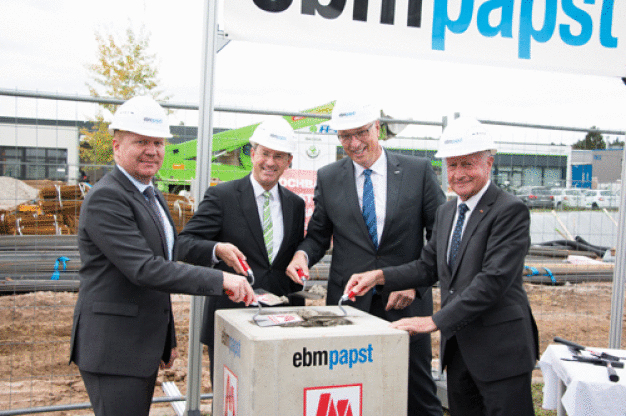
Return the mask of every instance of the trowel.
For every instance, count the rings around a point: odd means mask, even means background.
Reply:
[[[321,294],[312,292],[309,290],[315,285],[308,279],[307,279],[304,273],[301,269],[297,269],[298,276],[299,276],[303,282],[303,286],[302,290],[294,292],[289,294],[288,297],[292,296],[296,296],[301,297],[305,299],[316,300],[322,299],[324,297]]]

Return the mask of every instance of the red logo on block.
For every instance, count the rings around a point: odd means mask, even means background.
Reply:
[[[224,366],[224,394],[223,398],[224,402],[224,416],[237,416],[238,390],[238,380],[236,375],[226,366]]]
[[[362,384],[356,384],[352,385],[315,387],[304,389],[304,416],[362,416]]]

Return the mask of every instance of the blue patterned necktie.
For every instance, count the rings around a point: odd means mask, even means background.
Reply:
[[[372,170],[370,169],[365,169],[363,173],[365,178],[363,189],[363,215],[368,231],[370,237],[376,248],[378,248],[377,221],[376,216],[374,192],[371,178]]]
[[[451,269],[453,268],[456,260],[461,243],[463,226],[465,218],[465,215],[469,208],[466,204],[463,203],[459,205],[459,212],[456,224],[453,233],[449,257],[449,265]]]

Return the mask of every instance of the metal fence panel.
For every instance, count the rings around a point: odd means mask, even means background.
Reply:
[[[81,171],[93,183],[111,167],[82,163],[78,153],[83,129],[89,127],[88,119],[98,113],[97,100],[48,94],[8,94],[0,92],[0,270],[0,415],[20,411],[54,410],[56,414],[81,414],[80,409],[88,400],[76,366],[68,364],[70,335],[80,262],[75,236],[81,201],[89,186],[80,183]],[[555,205],[532,209],[531,236],[534,246],[527,258],[527,290],[540,331],[542,352],[557,334],[585,345],[608,347],[610,320],[615,293],[612,281],[619,235],[619,203],[593,210],[581,205]],[[559,126],[552,127],[488,121],[500,146],[492,179],[501,187],[513,191],[525,186],[571,187],[572,158],[569,146],[563,145],[584,137],[585,129]],[[322,125],[297,131],[299,148],[292,167],[294,171],[284,183],[300,192],[308,204],[306,213],[311,214],[315,169],[344,156],[335,135]],[[414,121],[396,137],[382,144],[391,151],[432,158],[443,121]],[[174,368],[160,373],[158,382],[173,381],[182,393],[186,395],[187,358],[190,296],[172,295],[180,356]],[[162,189],[174,191],[167,198],[179,232],[193,213],[192,193],[179,191],[194,187],[193,179],[180,183],[165,177],[161,183]],[[172,104],[174,120],[172,145],[196,138],[198,113],[195,105]],[[243,127],[263,120],[274,111],[218,108],[214,116],[216,126],[228,129]],[[229,152],[218,149],[221,173],[229,177],[245,174],[249,148],[243,145]],[[590,245],[605,248],[597,263],[590,261],[589,253],[570,247],[547,247],[538,244],[564,240],[574,241],[577,236]],[[619,191],[620,180],[602,181],[590,179],[589,187]],[[204,354],[201,394],[212,393],[207,362]],[[323,263],[314,268],[314,275],[322,284],[328,273],[328,265]],[[166,403],[154,405],[159,414],[173,414],[171,407]],[[444,184],[441,161],[433,160],[433,167]],[[433,356],[439,357],[437,334],[433,338]],[[623,132],[603,132],[624,140]],[[179,167],[183,173],[191,169],[188,165]],[[208,408],[210,402],[205,400],[202,408]],[[159,387],[156,396],[164,396]],[[439,297],[435,287],[437,306]]]

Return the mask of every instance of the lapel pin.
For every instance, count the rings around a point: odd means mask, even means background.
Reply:
[[[394,174],[398,174],[401,172],[398,170],[394,172]]]
[[[484,213],[483,212],[482,208],[481,210],[479,210],[480,213]]]

